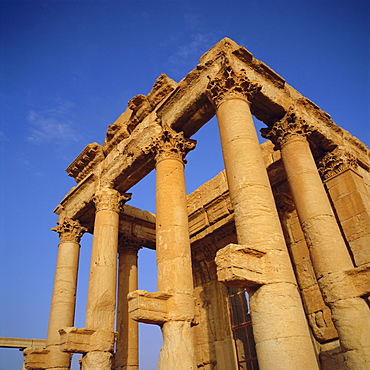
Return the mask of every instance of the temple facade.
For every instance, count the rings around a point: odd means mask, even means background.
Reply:
[[[290,369],[355,370],[370,370],[370,150],[359,140],[333,122],[329,115],[286,83],[284,79],[244,48],[226,37],[201,57],[198,66],[177,83],[162,73],[148,95],[137,95],[128,102],[128,107],[108,129],[104,144],[90,143],[66,170],[77,182],[54,211],[59,217],[55,231],[60,237],[48,331],[45,346],[24,348],[25,369],[69,370],[73,353],[82,353],[81,366],[83,370],[139,369],[138,322],[160,326],[164,338],[157,367],[161,370],[217,369],[284,370]],[[196,149],[196,142],[190,138],[213,117],[217,116],[225,170],[190,194],[186,194],[184,171],[186,153]],[[85,233],[93,233],[85,328],[76,328],[74,322],[80,241]],[[130,206],[130,189],[152,171],[156,172],[156,214]],[[158,272],[158,289],[155,293],[138,289],[138,252],[140,248],[155,249]],[[260,145],[252,115],[265,124],[261,132],[266,141]]]

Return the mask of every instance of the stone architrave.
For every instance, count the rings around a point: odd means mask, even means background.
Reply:
[[[184,172],[185,155],[195,147],[195,141],[184,138],[183,133],[178,133],[168,127],[164,126],[161,133],[153,138],[150,146],[143,148],[146,153],[154,153],[156,164],[156,256],[158,271],[158,293],[149,293],[142,291],[131,293],[130,312],[132,316],[135,306],[142,307],[135,316],[138,321],[156,324],[160,324],[163,337],[163,345],[160,352],[158,369],[162,370],[173,369],[196,369],[196,364],[192,326],[194,319],[194,293],[187,207],[187,202]]]
[[[139,368],[138,345],[138,323],[129,317],[127,295],[132,292],[138,289],[138,252],[141,247],[139,241],[125,235],[121,235],[119,239],[118,293],[117,301],[117,333],[118,331],[116,346],[114,365],[116,370],[136,370]]]
[[[117,190],[106,187],[97,191],[94,197],[96,209],[94,229],[94,235],[91,258],[90,273],[86,311],[86,329],[96,331],[93,335],[104,338],[113,338],[115,312],[116,304],[116,286],[117,264],[119,217],[122,204],[131,198],[130,194],[121,195]],[[107,339],[105,347],[98,342],[96,346],[90,343],[90,350],[82,357],[82,370],[88,370],[96,369],[105,370],[111,370],[112,364],[112,355],[114,343],[113,339]]]
[[[62,218],[52,230],[58,233],[60,238],[54,283],[47,338],[46,344],[48,352],[47,369],[69,369],[71,360],[71,354],[60,351],[60,339],[59,330],[64,327],[73,326],[74,322],[75,307],[77,283],[80,243],[81,236],[88,230],[81,226],[79,221],[66,218]]]
[[[365,300],[357,296],[357,292],[350,278],[350,273],[353,268],[352,262],[339,228],[313,158],[307,138],[314,130],[292,110],[270,128],[262,130],[264,135],[275,143],[276,148],[281,150],[281,155],[298,216],[309,250],[317,280],[325,301],[331,309],[334,324],[338,332],[341,345],[344,352],[346,369],[364,369],[369,367],[370,361],[370,312]]]
[[[215,106],[231,202],[233,206],[238,245],[231,244],[218,251],[216,259],[219,280],[230,286],[249,288],[249,293],[254,336],[260,369],[319,369],[309,331],[286,246],[264,162],[250,110],[250,102],[261,88],[247,79],[243,71],[235,72],[227,62],[225,66],[210,82],[208,88],[208,96]]]

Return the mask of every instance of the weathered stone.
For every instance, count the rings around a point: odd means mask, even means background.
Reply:
[[[262,370],[295,369],[366,369],[369,364],[369,324],[370,166],[369,149],[346,131],[336,126],[328,114],[288,85],[285,80],[244,48],[226,37],[201,57],[200,64],[178,83],[161,74],[148,95],[137,95],[129,101],[128,108],[107,130],[104,145],[89,144],[66,171],[78,181],[56,209],[60,242],[46,349],[28,349],[24,351],[26,368],[69,369],[71,353],[83,353],[82,370],[138,369],[137,321],[161,326],[164,341],[160,356],[159,369],[236,369],[242,356],[250,353],[249,362],[258,361]],[[186,154],[196,145],[190,138],[216,113],[226,169],[189,195],[185,193],[184,168]],[[73,328],[79,243],[82,234],[87,231],[94,234],[86,315],[86,329]],[[122,207],[121,196],[155,168],[156,172],[156,215],[128,206]],[[156,249],[158,270],[158,292],[137,291],[137,252],[140,247]],[[112,363],[115,338],[117,256],[119,239],[120,249],[116,355]],[[259,144],[251,114],[268,126],[262,133],[272,141]],[[232,299],[242,297],[241,287],[249,291],[249,302],[236,304]],[[252,320],[254,335],[245,331]],[[249,351],[243,346],[247,338],[252,343]]]

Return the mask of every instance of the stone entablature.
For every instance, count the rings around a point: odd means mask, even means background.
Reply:
[[[194,133],[214,115],[214,109],[206,95],[206,88],[209,82],[209,77],[216,76],[222,67],[225,58],[219,54],[227,54],[227,60],[235,71],[244,70],[245,77],[263,87],[255,97],[251,109],[256,118],[270,125],[275,121],[281,119],[293,106],[297,116],[301,117],[308,124],[315,128],[317,136],[321,138],[323,145],[331,150],[336,146],[348,146],[362,164],[370,168],[369,149],[356,138],[352,137],[349,133],[336,125],[328,115],[286,83],[282,84],[282,79],[268,68],[261,62],[249,57],[250,53],[244,48],[239,46],[230,39],[224,39],[202,57],[199,66],[177,84],[167,89],[168,95],[164,95],[160,103],[140,121],[130,135],[110,150],[105,159],[104,171],[96,167],[97,172],[102,180],[107,183],[112,183],[122,192],[126,191],[154,168],[154,161],[148,157],[144,158],[141,148],[150,144],[152,136],[158,134],[158,116],[169,126],[184,132],[186,137],[190,137]],[[65,208],[68,217],[73,218],[88,204],[94,192],[95,178],[91,177],[86,181],[80,184],[81,189],[75,188],[61,203]]]

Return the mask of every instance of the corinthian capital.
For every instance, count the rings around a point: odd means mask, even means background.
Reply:
[[[96,208],[96,212],[103,210],[111,210],[119,213],[126,202],[131,199],[131,194],[127,193],[122,195],[116,190],[109,188],[102,188],[96,192],[93,198]]]
[[[356,170],[358,166],[356,157],[348,151],[344,149],[336,147],[332,152],[327,153],[317,163],[320,175],[324,181],[329,179],[342,172],[348,169]]]
[[[61,243],[66,242],[72,242],[79,243],[82,236],[87,230],[85,227],[81,226],[80,222],[77,220],[73,220],[68,218],[64,218],[63,220],[57,222],[57,226],[51,229],[51,230],[57,232],[59,235]]]
[[[305,140],[307,136],[313,132],[313,128],[306,123],[302,118],[297,116],[294,112],[290,111],[285,114],[285,115],[281,120],[274,123],[272,127],[264,128],[260,130],[263,137],[271,140],[275,145],[275,149],[281,149],[282,146],[291,140],[299,138]]]
[[[184,136],[183,132],[178,133],[171,128],[165,124],[160,134],[152,138],[152,143],[142,149],[146,154],[151,152],[155,154],[155,158],[157,162],[164,159],[176,159],[182,162],[182,163],[186,163],[185,158],[186,154],[191,150],[195,148],[196,140],[186,139]]]
[[[212,79],[210,81],[207,88],[207,94],[216,109],[226,100],[236,98],[245,100],[249,102],[251,99],[262,87],[257,84],[251,82],[247,77],[244,70],[237,72],[227,63],[223,69]]]

